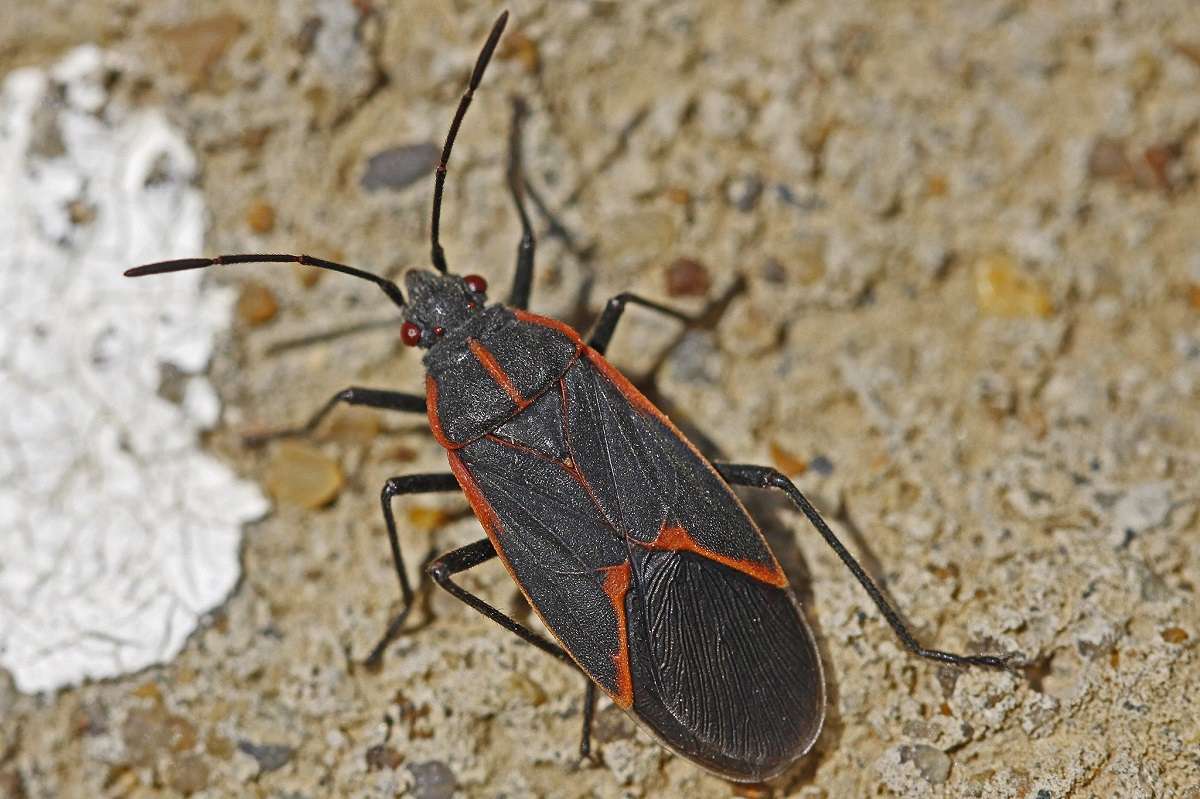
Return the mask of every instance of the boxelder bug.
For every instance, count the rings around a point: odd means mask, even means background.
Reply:
[[[406,294],[390,279],[307,255],[259,254],[162,261],[128,270],[130,277],[237,263],[290,262],[340,272],[373,282],[403,311],[403,343],[425,349],[426,395],[351,387],[335,395],[302,427],[275,435],[310,432],[338,402],[427,415],[434,437],[446,450],[451,472],[392,477],[382,489],[382,508],[404,604],[367,660],[378,662],[387,644],[398,635],[414,602],[390,502],[398,495],[463,490],[488,537],[432,560],[426,571],[443,589],[533,645],[580,669],[587,676],[581,753],[587,756],[596,686],[675,752],[730,780],[762,780],[776,775],[811,748],[824,722],[825,686],[817,647],[784,571],[731,486],[779,489],[809,519],[868,594],[908,651],[925,658],[959,666],[1007,667],[1011,656],[955,654],[921,647],[877,587],[789,478],[770,467],[711,463],[603,356],[623,311],[631,303],[686,321],[685,315],[630,293],[611,298],[586,340],[566,324],[528,312],[536,241],[523,203],[527,186],[520,167],[520,107],[514,118],[507,179],[523,230],[508,304],[488,304],[483,277],[450,275],[437,234],[447,165],[461,122],[508,19],[505,12],[490,31],[451,124],[436,172],[431,227],[433,271],[407,271]],[[529,629],[456,584],[451,576],[498,556],[556,641]]]

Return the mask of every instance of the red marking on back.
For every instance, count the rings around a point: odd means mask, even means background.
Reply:
[[[519,408],[523,408],[527,403],[504,369],[488,349],[479,340],[468,337],[467,342],[472,353],[491,377]]]
[[[627,378],[608,362],[604,356],[588,347],[584,354],[587,360],[593,364],[618,390],[634,406],[663,423],[692,449],[703,461],[707,462],[675,426],[666,415],[644,396]]]
[[[426,374],[426,397],[427,415],[432,434],[437,442],[447,450],[454,450],[460,448],[464,444],[457,444],[450,441],[445,435],[441,425],[438,409],[438,385],[433,376]]]
[[[578,332],[565,323],[555,319],[531,313],[525,310],[513,308],[512,312],[519,321],[552,329],[562,334],[572,341],[579,349],[585,345]]]
[[[643,544],[647,549],[691,552],[745,574],[763,583],[782,588],[788,585],[787,577],[773,557],[769,566],[757,562],[734,558],[716,552],[701,545],[681,526],[668,526],[664,523],[654,541],[649,544]]]
[[[451,469],[467,497],[468,501],[492,542],[499,556],[511,573],[511,569],[503,550],[499,545],[496,532],[500,526],[500,521],[494,509],[483,494],[470,471],[462,461],[460,456],[454,452],[449,452],[448,459]]]
[[[602,588],[611,601],[617,617],[618,651],[613,656],[613,661],[617,669],[618,692],[611,697],[617,705],[627,710],[633,705],[633,688],[629,655],[625,599],[630,585],[631,569],[629,562],[625,562],[618,565],[607,567],[600,570],[605,576]]]

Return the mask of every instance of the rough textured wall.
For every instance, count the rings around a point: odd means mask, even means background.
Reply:
[[[627,287],[710,315],[691,332],[632,310],[609,354],[724,457],[788,468],[890,591],[924,641],[951,649],[1018,649],[1033,659],[1025,674],[953,673],[907,656],[836,558],[790,508],[765,498],[757,505],[818,629],[833,696],[826,729],[813,753],[770,789],[778,796],[1179,797],[1200,791],[1198,466],[1200,459],[1200,19],[1191,0],[1028,2],[571,2],[513,2],[509,34],[465,123],[448,181],[444,238],[452,269],[484,273],[503,294],[519,231],[502,183],[512,93],[528,100],[528,173],[570,236],[554,236],[542,220],[534,308],[585,326],[608,296]],[[241,585],[173,662],[132,676],[35,697],[0,682],[0,793],[16,796],[453,796],[730,796],[730,786],[669,755],[603,702],[596,723],[601,766],[576,765],[581,680],[440,592],[425,594],[414,625],[375,674],[358,665],[398,603],[377,498],[386,476],[445,468],[420,419],[345,412],[302,444],[248,449],[241,434],[299,420],[346,384],[417,388],[420,366],[392,326],[370,325],[344,337],[304,337],[395,317],[385,299],[366,283],[267,265],[208,277],[241,292],[236,315],[208,370],[225,412],[205,445],[245,478],[262,480],[279,498],[274,514],[246,530]],[[159,1],[10,4],[0,36],[0,69],[53,64],[75,45],[93,42],[122,57],[106,85],[115,104],[164,110],[199,156],[200,185],[212,216],[207,251],[304,251],[387,272],[426,264],[431,161],[496,8],[473,3],[312,0],[229,4]],[[398,502],[404,543],[415,560],[480,536],[459,498]],[[462,582],[521,617],[520,598],[502,568],[489,564]]]

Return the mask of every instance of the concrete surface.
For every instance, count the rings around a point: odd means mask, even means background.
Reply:
[[[865,596],[816,535],[782,504],[755,502],[816,626],[832,687],[828,724],[813,753],[774,785],[738,792],[780,796],[1189,797],[1200,791],[1197,468],[1200,464],[1200,17],[1190,0],[1140,2],[513,2],[509,37],[466,121],[448,180],[444,239],[452,269],[483,273],[504,293],[518,234],[502,181],[510,93],[528,98],[528,171],[575,239],[542,237],[534,308],[585,326],[610,294],[629,288],[692,308],[713,307],[707,324],[688,333],[633,311],[609,354],[726,458],[807,469],[798,479],[903,608],[923,641],[950,649],[1020,649],[1033,663],[1022,675],[947,671],[905,655]],[[35,696],[0,686],[0,791],[15,796],[728,797],[735,789],[661,750],[612,707],[601,704],[597,734],[602,766],[576,766],[581,680],[439,592],[375,674],[357,664],[398,602],[376,496],[386,476],[445,467],[421,420],[345,413],[314,438],[304,457],[324,478],[286,503],[246,532],[241,585],[173,662],[126,678]],[[207,252],[304,251],[387,272],[426,264],[430,180],[418,162],[442,138],[475,53],[498,9],[474,4],[324,0],[196,5],[159,0],[11,6],[0,34],[0,70],[53,63],[73,46],[91,41],[128,59],[108,85],[115,101],[164,110],[201,158],[201,185],[212,214]],[[294,450],[244,448],[241,433],[297,420],[347,384],[417,388],[420,366],[390,327],[310,342],[299,337],[394,315],[374,288],[328,274],[310,286],[289,266],[263,266],[209,277],[243,292],[237,320],[218,345],[209,372],[226,410],[205,445],[244,477],[289,485]],[[480,536],[459,498],[416,499],[398,508],[413,559]],[[518,615],[521,600],[500,566],[484,567],[463,582]]]

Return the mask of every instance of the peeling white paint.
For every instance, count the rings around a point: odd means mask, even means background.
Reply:
[[[266,512],[261,493],[197,447],[198,431],[215,423],[220,405],[204,375],[215,331],[228,324],[232,299],[226,291],[200,289],[200,273],[131,282],[120,274],[130,265],[200,252],[205,213],[201,193],[191,185],[197,165],[184,140],[160,112],[119,109],[107,96],[104,79],[114,56],[83,46],[48,71],[27,69],[10,73],[0,90],[0,665],[12,673],[20,690],[33,692],[128,672],[174,657],[202,615],[224,599],[237,581],[241,524]],[[178,403],[159,397],[164,367],[182,374]]]

